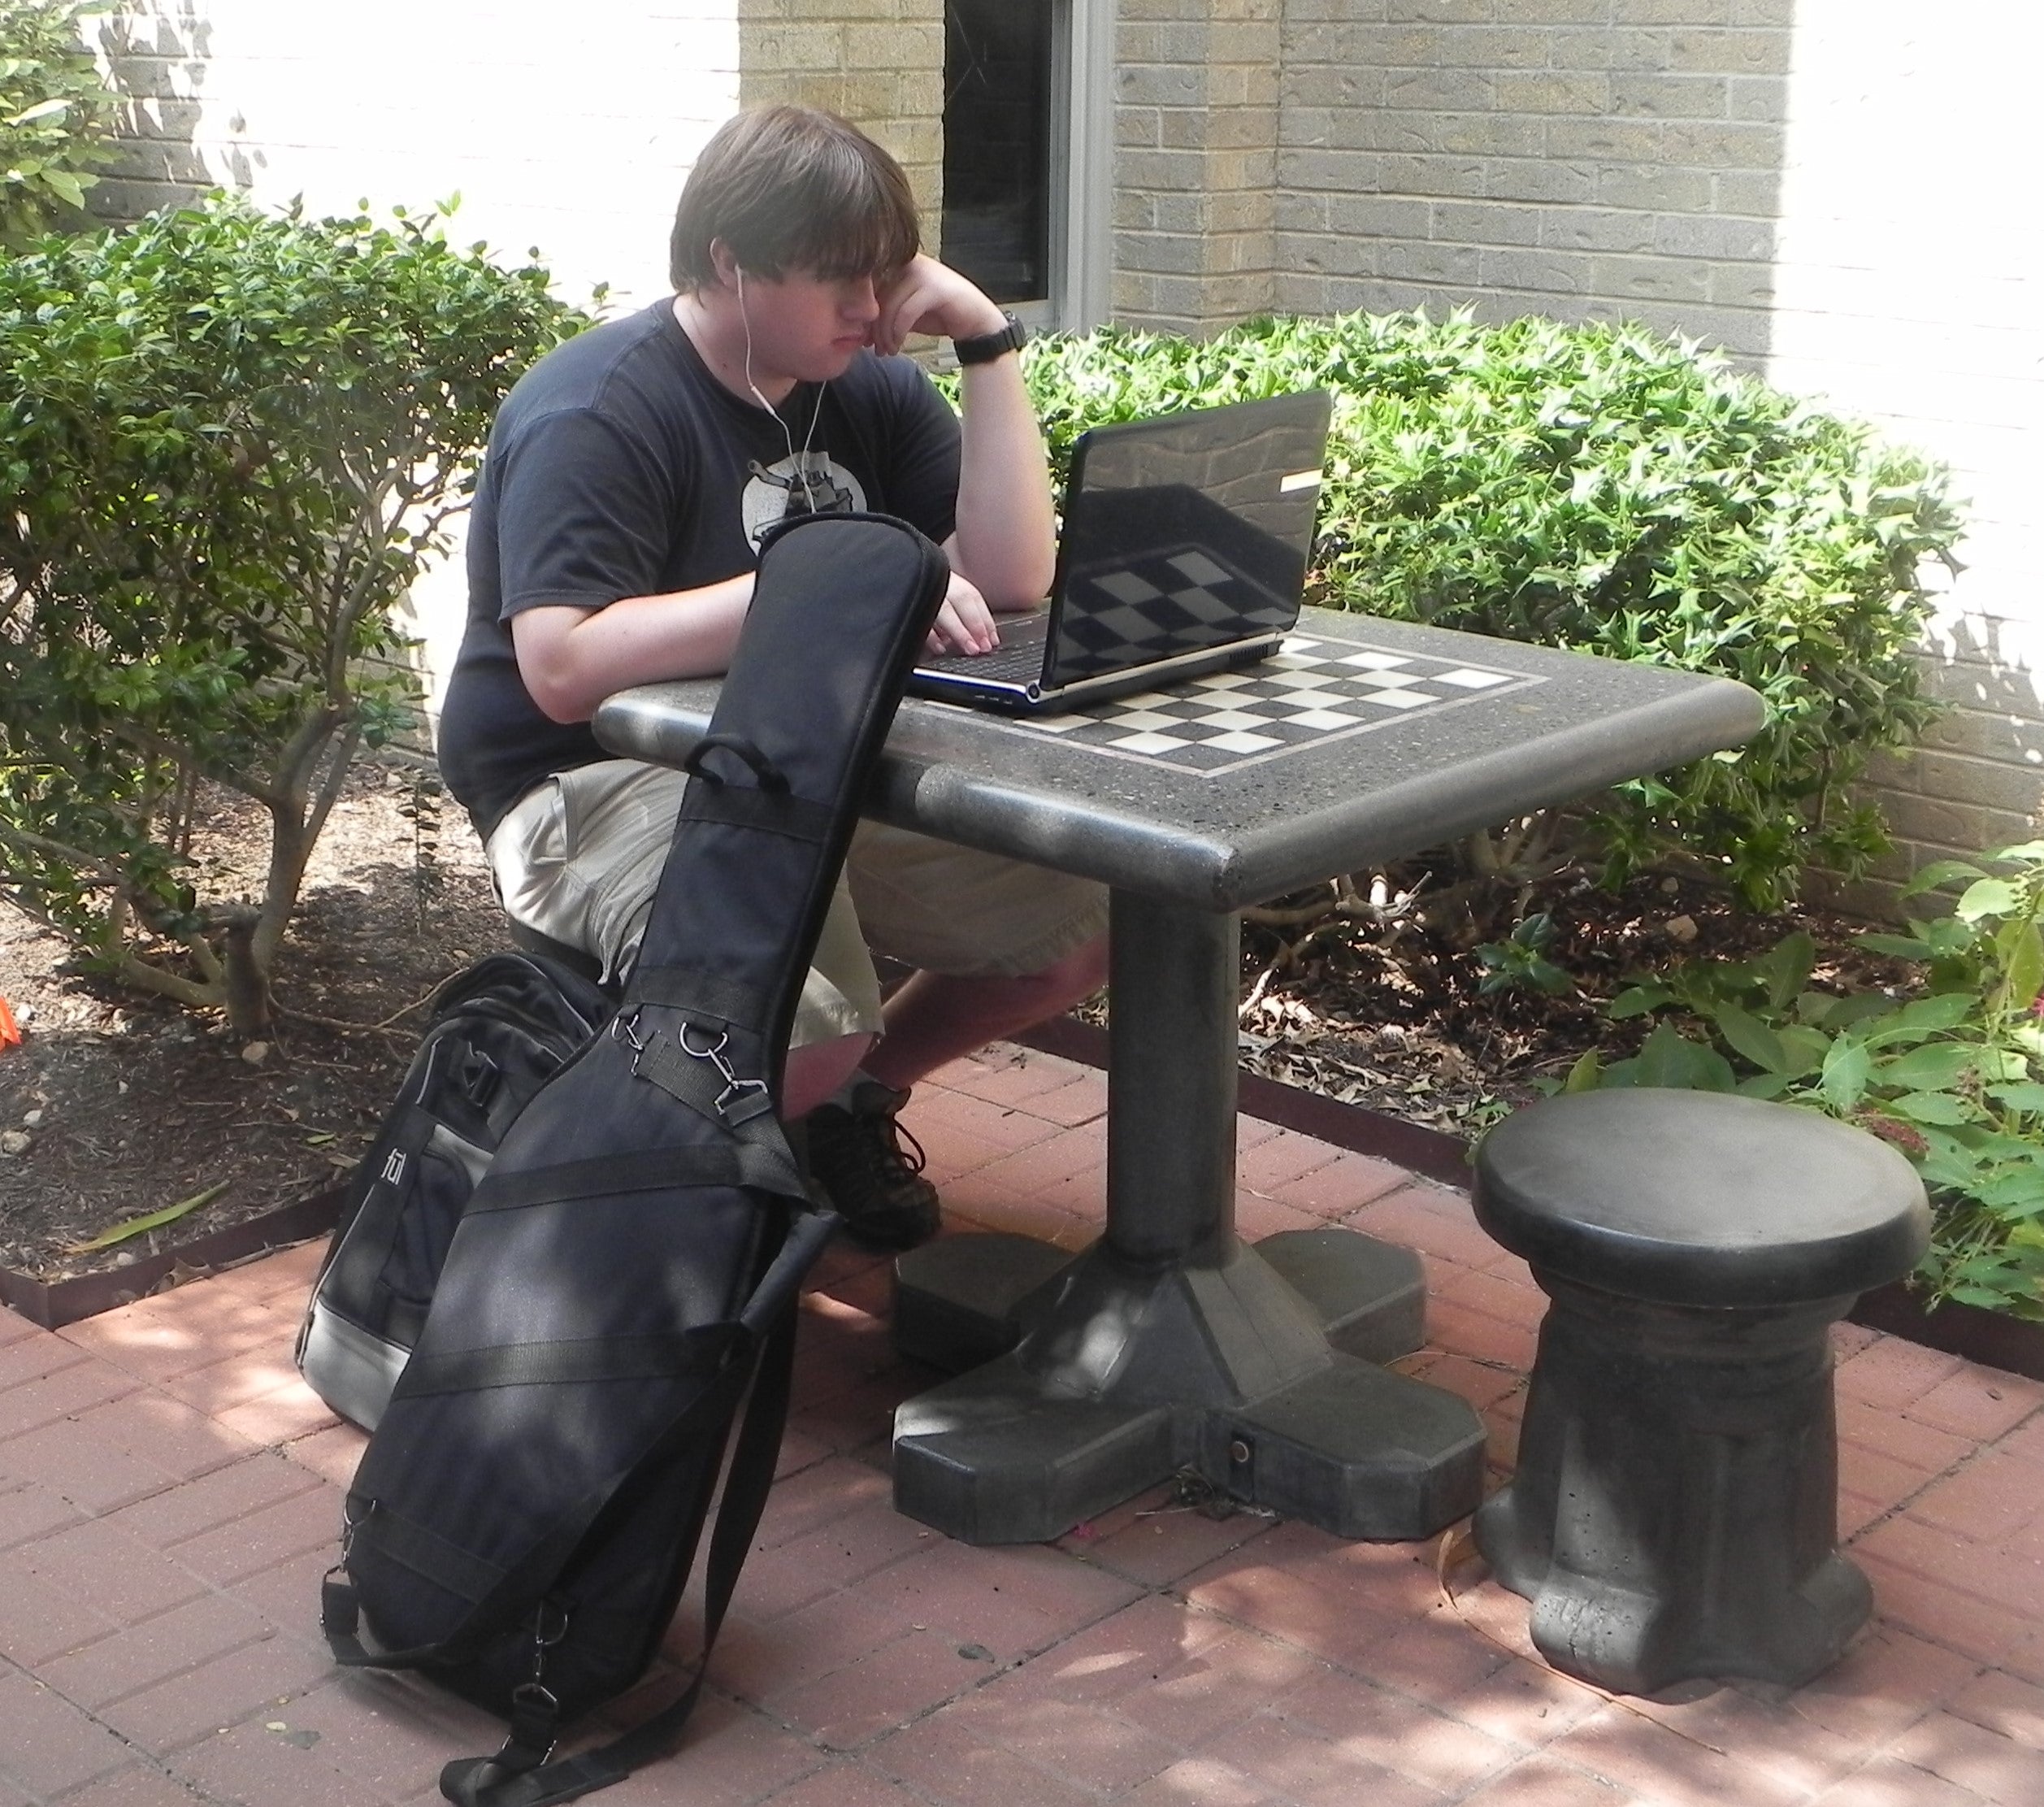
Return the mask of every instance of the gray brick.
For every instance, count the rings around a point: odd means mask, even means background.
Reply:
[[[1599,255],[1594,259],[1589,287],[1594,293],[1620,301],[1703,302],[1708,299],[1709,266],[1695,260],[1613,254]]]
[[[1543,211],[1528,206],[1439,201],[1432,204],[1432,225],[1430,236],[1439,241],[1498,246],[1511,245],[1530,246],[1540,243]]]
[[[1383,21],[1388,15],[1388,0],[1287,0],[1283,11],[1287,20],[1308,23],[1317,20]]]
[[[1732,0],[1731,23],[1737,27],[1756,26],[1790,27],[1794,25],[1797,0]]]
[[[1329,150],[1284,150],[1278,157],[1278,180],[1280,186],[1305,190],[1339,193],[1374,192],[1384,187],[1382,173],[1382,159],[1374,154]]]
[[[1130,104],[1174,107],[1199,105],[1205,98],[1203,67],[1170,64],[1124,66],[1117,71],[1115,86],[1116,101]]]
[[[1729,83],[1725,77],[1712,76],[1671,76],[1623,72],[1610,77],[1610,108],[1620,116],[1664,119],[1721,119],[1729,112]]]
[[[1546,120],[1544,134],[1547,154],[1551,157],[1593,159],[1602,162],[1648,163],[1660,162],[1665,127],[1652,121],[1555,118]]]
[[[1385,155],[1380,160],[1380,184],[1389,193],[1430,196],[1479,198],[1486,194],[1486,166],[1481,160],[1442,156]]]
[[[1505,0],[1509,11],[1504,15],[1515,21],[1594,25],[1608,24],[1610,20],[1612,0]]]
[[[1343,63],[1326,63],[1317,67],[1300,67],[1287,63],[1277,89],[1287,106],[1381,106],[1384,102],[1384,69],[1358,69]]]
[[[1542,68],[1549,65],[1551,31],[1528,29],[1515,25],[1495,27],[1466,27],[1438,34],[1438,60],[1443,64],[1498,70]]]
[[[1786,119],[1789,85],[1784,76],[1734,76],[1730,82],[1729,113],[1734,119],[1761,122],[1778,122]]]
[[[1535,116],[1491,113],[1437,115],[1434,123],[1434,147],[1447,154],[1517,157],[1538,157],[1544,150],[1544,122]]]
[[[1424,239],[1430,236],[1434,209],[1429,202],[1420,198],[1375,195],[1352,196],[1338,195],[1329,198],[1326,206],[1330,231],[1338,233],[1347,232],[1390,238]]]
[[[1379,273],[1382,250],[1378,240],[1337,232],[1301,237],[1280,237],[1275,250],[1276,260],[1283,270],[1296,270],[1324,276],[1344,277],[1374,276]]]
[[[1612,16],[1614,24],[1676,25],[1693,24],[1708,26],[1722,24],[1729,0],[1612,0]]]
[[[1672,120],[1663,128],[1663,153],[1669,163],[1715,171],[1728,169],[1780,169],[1783,159],[1785,135],[1778,127],[1756,124]]]
[[[1977,806],[1955,803],[1936,798],[1891,793],[1884,800],[1885,811],[1897,836],[1954,849],[1980,849],[1988,845],[1988,812]]]
[[[1539,243],[1544,246],[1610,252],[1643,252],[1652,250],[1655,215],[1631,211],[1580,206],[1547,208],[1539,214]]]
[[[1773,307],[1777,285],[1776,269],[1772,261],[1753,263],[1716,263],[1712,267],[1708,298],[1716,306],[1764,310]]]
[[[1708,173],[1691,169],[1615,165],[1599,169],[1593,196],[1599,206],[1664,213],[1696,213],[1708,211],[1714,199],[1714,184]]]
[[[1924,745],[1979,759],[1993,760],[2044,775],[2044,720],[2030,719],[2010,713],[1998,713],[1961,706],[1947,710],[1927,728],[1922,737]]]
[[[1611,109],[1613,93],[1612,78],[1599,71],[1551,71],[1537,73],[1500,73],[1495,83],[1495,106],[1500,111],[1560,115],[1600,115]]]
[[[1774,219],[1779,212],[1781,179],[1773,172],[1726,171],[1718,172],[1714,178],[1715,193],[1712,211],[1724,214]]]
[[[1118,105],[1114,110],[1114,133],[1117,146],[1139,149],[1156,146],[1161,141],[1161,117],[1157,109]]]
[[[1771,222],[1702,215],[1665,216],[1657,224],[1656,249],[1665,254],[1679,257],[1734,260],[1766,260],[1773,255],[1774,233]]]
[[[1480,112],[1490,110],[1494,103],[1494,88],[1501,91],[1506,82],[1526,79],[1514,76],[1494,79],[1482,71],[1437,69],[1395,72],[1386,82],[1384,104],[1390,108],[1408,111],[1443,112]]]
[[[1494,160],[1486,164],[1485,196],[1493,199],[1572,204],[1586,203],[1595,198],[1598,178],[1594,165],[1524,159]]]
[[[1754,368],[1766,357],[1771,344],[1771,319],[1765,311],[1727,308],[1702,303],[1685,302],[1659,306],[1650,323],[1677,336],[1693,338],[1723,352],[1742,367]]]
[[[1339,51],[1330,53],[1330,61],[1355,63],[1384,69],[1414,69],[1434,67],[1448,59],[1443,53],[1458,34],[1447,34],[1433,26],[1374,24],[1348,26],[1339,40]],[[1303,59],[1300,33],[1287,29],[1283,51],[1288,63]]]
[[[1385,275],[1398,280],[1473,289],[1481,285],[1482,254],[1475,248],[1419,241],[1387,241],[1381,243],[1379,264]]]
[[[1677,30],[1669,36],[1668,67],[1672,72],[1712,72],[1734,75],[1781,75],[1788,71],[1792,39],[1788,31],[1756,29],[1738,30]]]
[[[1198,154],[1178,150],[1122,149],[1114,160],[1117,181],[1135,188],[1196,193],[1204,187],[1205,159]]]
[[[1592,261],[1586,256],[1548,251],[1504,249],[1484,251],[1480,264],[1483,285],[1494,290],[1519,290],[1557,296],[1587,293]]]
[[[2028,818],[2044,802],[2044,772],[2000,762],[1925,751],[1917,754],[1916,763],[1920,788],[1924,795],[1960,805],[1973,805]]]
[[[1456,24],[1488,24],[1493,20],[1501,3],[1509,3],[1509,0],[1389,0],[1384,15],[1393,23],[1408,21]]]

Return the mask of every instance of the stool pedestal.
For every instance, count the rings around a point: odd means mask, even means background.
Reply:
[[[1531,1376],[1517,1476],[1478,1512],[1475,1539],[1503,1584],[1532,1599],[1532,1641],[1556,1667],[1621,1692],[1652,1693],[1686,1679],[1746,1677],[1794,1686],[1827,1667],[1869,1614],[1872,1594],[1864,1575],[1836,1549],[1836,1436],[1829,1329],[1863,1290],[1908,1271],[1928,1238],[1928,1208],[1913,1169],[1875,1138],[1808,1112],[1721,1094],[1621,1091],[1555,1099],[1508,1120],[1479,1152],[1475,1203],[1486,1230],[1527,1259],[1550,1301]]]
[[[1534,1601],[1531,1639],[1553,1666],[1622,1692],[1649,1693],[1686,1678],[1746,1676],[1794,1684],[1826,1668],[1868,1614],[1871,1592],[1861,1573],[1837,1552],[1835,1434],[1828,1326],[1851,1306],[1851,1297],[1771,1310],[1698,1310],[1625,1301],[1534,1271],[1553,1303],[1541,1331],[1515,1479],[1478,1513],[1476,1539],[1502,1583]]]

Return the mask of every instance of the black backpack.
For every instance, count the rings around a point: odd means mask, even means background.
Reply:
[[[686,762],[693,774],[626,996],[608,1026],[542,1087],[508,1127],[454,1234],[423,1329],[354,1478],[341,1562],[323,1589],[323,1625],[343,1664],[414,1669],[511,1721],[497,1756],[449,1765],[441,1791],[467,1807],[541,1807],[612,1783],[672,1744],[702,1683],[621,1740],[549,1762],[559,1730],[637,1682],[660,1646],[691,1566],[741,1400],[746,1402],[705,1566],[705,1660],[770,1484],[788,1393],[797,1286],[836,1223],[809,1199],[775,1114],[792,1019],[870,771],[948,576],[943,554],[910,528],[878,516],[804,517],[767,541],[746,626],[710,728]]]
[[[445,982],[431,1001],[427,1031],[379,1135],[354,1172],[300,1330],[295,1360],[306,1381],[335,1412],[367,1429],[374,1429],[422,1327],[455,1228],[507,1127],[541,1087],[608,1019],[614,1001],[593,983],[557,962],[533,953],[491,953]]]

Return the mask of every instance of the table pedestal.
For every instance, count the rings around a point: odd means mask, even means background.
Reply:
[[[947,1367],[980,1364],[897,1409],[893,1457],[895,1505],[905,1514],[971,1544],[1044,1540],[1189,1466],[1218,1492],[1348,1538],[1409,1539],[1427,1536],[1473,1511],[1479,1498],[1484,1434],[1460,1397],[1375,1366],[1419,1345],[1424,1310],[1419,1262],[1411,1253],[1339,1229],[1286,1233],[1249,1247],[1234,1231],[1239,919],[1117,890],[1113,896],[1106,1233],[1078,1258],[1021,1236],[948,1237],[897,1262],[896,1338],[905,1353]]]

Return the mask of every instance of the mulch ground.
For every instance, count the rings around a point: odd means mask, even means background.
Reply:
[[[23,1044],[0,1056],[1,1267],[48,1282],[118,1267],[332,1188],[354,1164],[393,1097],[436,985],[505,938],[479,849],[458,808],[436,803],[410,772],[363,767],[328,824],[278,975],[279,1029],[265,1046],[238,1047],[216,1017],[124,991],[69,968],[56,936],[0,905],[0,989],[23,1031]],[[1487,932],[1469,923],[1382,933],[1248,926],[1243,933],[1244,1060],[1253,1071],[1430,1127],[1468,1132],[1534,1097],[1592,1046],[1614,1059],[1634,1051],[1644,1025],[1609,1023],[1600,1006],[1634,975],[1682,958],[1758,954],[1797,926],[1810,930],[1823,952],[1816,982],[1844,987],[1892,980],[1899,970],[1856,951],[1852,921],[1813,911],[1756,918],[1700,885],[1647,879],[1614,895],[1586,886],[1536,900],[1556,923],[1550,955],[1576,979],[1577,993],[1559,999],[1520,988],[1486,995],[1473,942],[1509,929],[1508,910]],[[196,850],[210,897],[251,893],[265,844],[252,817],[223,804]],[[177,1223],[89,1250],[79,1247],[142,1215],[210,1194]]]

